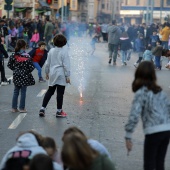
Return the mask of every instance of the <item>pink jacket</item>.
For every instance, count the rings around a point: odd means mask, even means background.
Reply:
[[[29,41],[33,42],[36,42],[36,44],[39,40],[39,33],[34,33],[32,36],[31,40]]]

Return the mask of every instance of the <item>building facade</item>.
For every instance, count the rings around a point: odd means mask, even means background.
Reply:
[[[122,22],[127,23],[136,24],[140,24],[143,22],[149,24],[153,22],[162,23],[165,21],[165,18],[169,18],[170,14],[170,0],[131,0],[122,0],[121,10],[120,13],[120,17],[122,18]]]

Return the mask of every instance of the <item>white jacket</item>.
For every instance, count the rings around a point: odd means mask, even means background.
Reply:
[[[60,85],[65,86],[67,85],[66,81],[66,77],[69,77],[70,75],[70,59],[68,53],[68,49],[67,45],[61,48],[56,47],[51,49],[48,54],[48,56],[45,65],[45,73],[48,74],[49,74],[49,80],[48,84],[49,86],[53,86],[57,84]]]
[[[7,160],[13,157],[14,158],[17,153],[17,152],[22,151],[24,151],[25,154],[27,151],[28,158],[31,159],[36,155],[39,154],[43,154],[47,155],[46,151],[40,146],[39,145],[34,135],[30,133],[26,133],[22,135],[18,138],[16,145],[7,152],[4,156],[0,164],[0,170],[2,170],[5,166]],[[56,163],[53,163],[54,169],[57,170],[62,170],[61,166]]]

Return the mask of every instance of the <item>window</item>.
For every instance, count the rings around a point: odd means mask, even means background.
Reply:
[[[58,3],[58,0],[54,0],[54,3]]]
[[[170,4],[170,0],[167,0],[167,6],[169,6]],[[164,2],[162,2],[162,3],[163,3]],[[161,0],[161,1],[162,1],[162,0]]]
[[[140,0],[136,0],[136,5],[140,5]]]
[[[102,9],[105,9],[105,4],[102,4]]]

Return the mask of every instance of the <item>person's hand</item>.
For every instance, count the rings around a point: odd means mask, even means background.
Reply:
[[[46,74],[46,80],[49,80],[49,76],[50,75]]]
[[[66,79],[66,83],[67,83],[71,84],[70,79],[68,76]]]
[[[127,151],[127,155],[129,155],[129,153],[132,149],[132,147],[133,145],[131,140],[129,139],[125,139]]]

